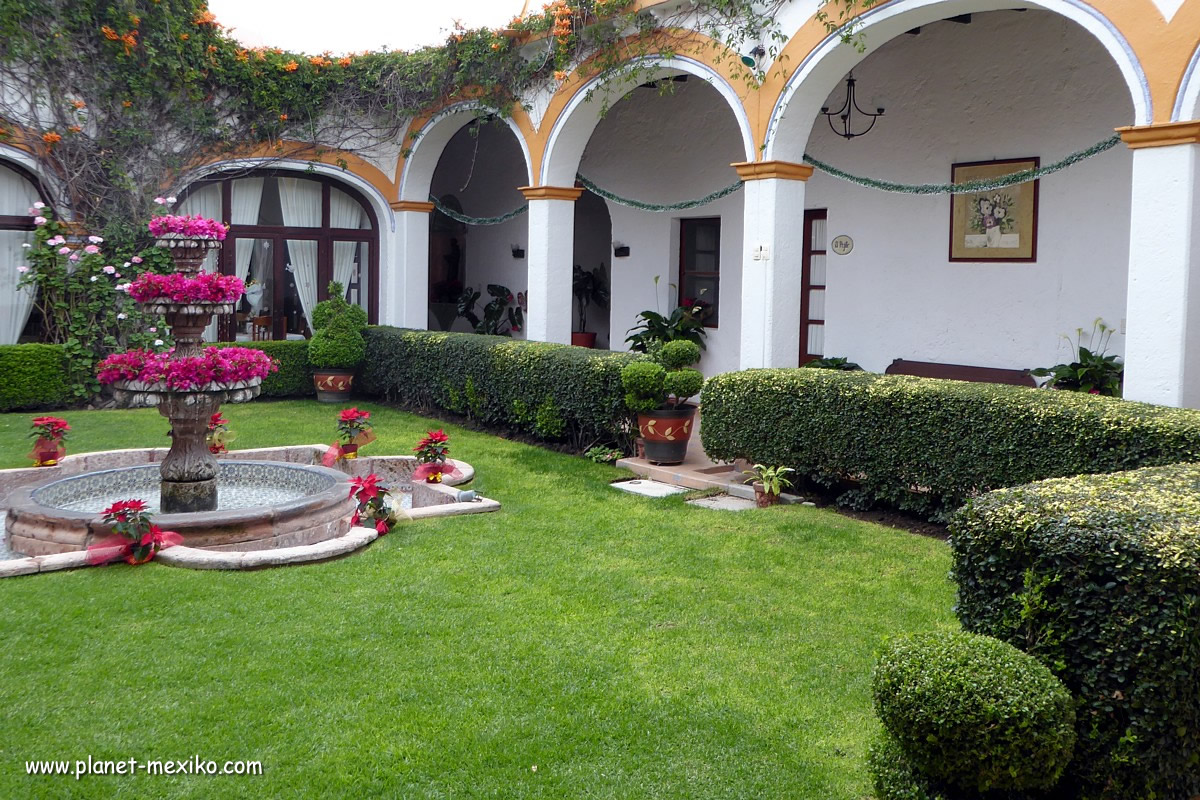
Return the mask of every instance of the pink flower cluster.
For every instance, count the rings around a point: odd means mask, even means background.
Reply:
[[[265,378],[269,374],[278,370],[277,364],[260,350],[236,347],[226,348],[209,347],[199,357],[173,358],[174,349],[161,353],[144,350],[132,350],[112,355],[102,360],[98,366],[98,379],[103,385],[125,380],[134,380],[149,384],[165,383],[169,389],[186,390],[201,388],[211,384],[229,384]]]
[[[224,240],[228,230],[226,226],[215,220],[202,217],[198,214],[190,216],[170,215],[157,216],[151,219],[148,226],[151,233],[157,236],[173,233],[192,238],[206,238],[220,240]]]
[[[128,290],[131,297],[139,302],[169,301],[179,303],[231,303],[237,301],[245,291],[243,281],[236,277],[211,273],[201,273],[191,278],[179,273],[165,275],[145,273],[132,283]]]

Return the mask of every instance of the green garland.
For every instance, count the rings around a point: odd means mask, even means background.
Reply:
[[[1120,135],[1115,135],[1088,148],[1077,152],[1053,164],[1041,168],[1024,170],[995,178],[974,180],[960,183],[934,184],[905,184],[856,176],[820,161],[806,153],[803,157],[804,161],[815,168],[834,177],[862,186],[889,192],[917,195],[968,193],[988,191],[1031,181],[1064,170],[1079,162],[1111,149],[1121,142]]]
[[[524,204],[515,210],[504,215],[493,217],[473,217],[462,214],[446,206],[437,198],[431,194],[428,199],[434,204],[436,209],[446,216],[461,223],[480,226],[497,225],[515,218],[526,212],[529,204]]]
[[[643,211],[658,212],[666,212],[690,209],[705,205],[725,197],[741,189],[744,184],[741,180],[699,199],[672,204],[658,204],[646,203],[621,197],[600,187],[578,173],[575,178],[589,191],[605,199],[621,205]]]

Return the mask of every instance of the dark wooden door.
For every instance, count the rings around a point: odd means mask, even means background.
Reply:
[[[824,336],[827,244],[827,209],[811,209],[804,212],[804,241],[803,245],[800,337],[799,365],[823,357],[824,352]]]

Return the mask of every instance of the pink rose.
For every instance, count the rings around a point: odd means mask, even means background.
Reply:
[[[69,247],[65,246],[58,250],[59,255],[68,255],[71,251]]]
[[[84,249],[85,253],[90,254],[96,254],[100,252],[100,248],[94,244],[88,244]]]
[[[130,261],[134,264],[139,264],[143,263],[143,259],[140,257],[135,256]]]
[[[47,224],[47,219],[43,216],[37,216],[34,220],[35,225],[40,226]]]

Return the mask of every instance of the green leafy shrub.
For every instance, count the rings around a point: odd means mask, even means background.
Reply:
[[[0,383],[0,413],[15,410],[60,408],[72,401],[72,391],[66,380],[66,357],[62,347],[48,344],[18,344],[0,346],[0,375],[4,376]]]
[[[894,737],[884,731],[868,750],[868,768],[873,780],[877,800],[968,800],[960,795],[956,795],[923,774],[915,765]]]
[[[639,313],[637,325],[627,331],[630,335],[625,340],[635,352],[653,353],[658,346],[675,341],[688,341],[694,343],[699,347],[706,349],[705,341],[707,333],[702,321],[693,313],[691,308],[679,306],[668,317],[653,311],[647,310]]]
[[[703,374],[690,366],[700,361],[701,353],[699,345],[687,340],[672,340],[654,348],[651,356],[630,364],[622,370],[622,381],[626,391],[625,397],[628,408],[636,413],[643,414],[662,408],[680,408],[692,396],[700,391],[704,382]]]
[[[483,425],[520,431],[541,439],[564,441],[580,451],[597,442],[612,442],[629,448],[632,420],[625,404],[619,370],[634,359],[632,355],[483,335],[418,331],[380,327],[367,329],[367,354],[361,380],[361,391],[388,399],[415,410],[440,408],[466,414]],[[473,400],[467,403],[468,389]]]
[[[309,343],[308,354],[309,360],[313,367],[339,369],[356,369],[362,362],[366,353],[366,345],[365,340],[355,321],[349,316],[331,317],[324,327],[317,329]]]
[[[345,299],[345,290],[341,283],[334,281],[329,284],[327,289],[328,299],[317,303],[313,310],[312,317],[312,330],[317,331],[328,326],[332,320],[342,317],[347,318],[352,326],[356,327],[360,332],[366,329],[368,322],[367,312],[359,306],[348,303]]]
[[[219,347],[243,347],[261,350],[277,362],[279,369],[265,378],[262,385],[262,396],[274,397],[306,396],[315,394],[315,390],[308,358],[308,341],[269,341],[221,343]]]
[[[845,357],[826,357],[809,361],[800,366],[807,368],[812,368],[847,371],[862,371],[862,367],[858,364],[850,361]]]
[[[1200,465],[1190,464],[1052,480],[990,493],[971,501],[951,522],[954,573],[958,586],[958,615],[967,629],[1009,641],[1047,664],[1080,700],[1077,754],[1062,785],[1078,785],[1078,798],[1189,798],[1200,794]]]
[[[963,632],[915,636],[893,641],[881,657],[873,677],[874,705],[883,725],[922,774],[961,790],[975,791],[1048,789],[1054,786],[1070,760],[1075,742],[1075,711],[1070,693],[1050,671],[1033,657],[998,639]]]
[[[1168,408],[1076,393],[1043,391],[1020,387],[816,369],[767,369],[722,374],[709,379],[703,391],[704,420],[701,433],[707,454],[718,460],[746,459],[753,463],[784,464],[823,486],[855,486],[840,501],[863,506],[879,503],[937,517],[948,515],[968,498],[981,492],[1047,478],[1200,460],[1200,411]]]
[[[666,371],[662,365],[649,361],[641,361],[629,364],[622,370],[621,377],[625,391],[625,402],[629,409],[636,413],[647,413],[656,409],[661,405],[666,395],[665,386]]]
[[[676,340],[665,343],[657,355],[656,359],[666,370],[680,370],[698,363],[701,358],[701,351],[699,346],[694,342],[686,340]]]

